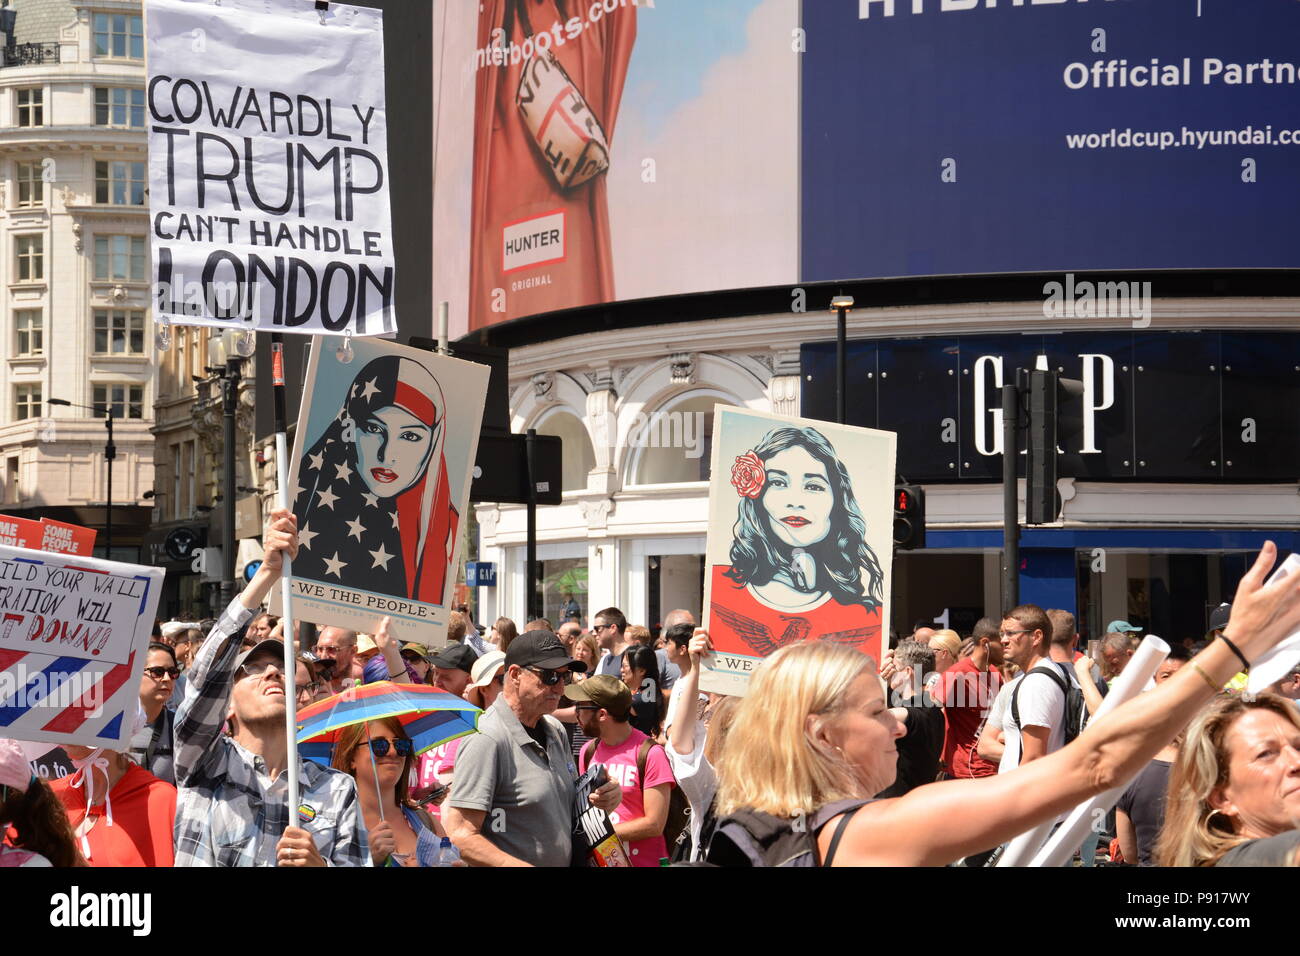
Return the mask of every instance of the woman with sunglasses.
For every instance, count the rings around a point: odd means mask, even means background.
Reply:
[[[173,693],[180,672],[173,647],[160,642],[150,642],[139,688],[139,698],[147,725],[130,739],[129,752],[134,760],[156,777],[174,786],[173,745],[174,711],[166,706]]]
[[[442,831],[438,823],[422,808],[415,806],[408,795],[410,773],[414,758],[413,744],[396,717],[348,726],[342,731],[336,744],[332,766],[354,776],[374,864],[378,866],[437,866]]]

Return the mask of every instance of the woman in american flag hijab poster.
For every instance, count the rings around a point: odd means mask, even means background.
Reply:
[[[373,633],[380,617],[388,615],[403,640],[433,641],[430,626],[444,626],[488,381],[488,368],[380,340],[353,340],[351,361],[340,360],[340,350],[328,345],[312,350],[289,484],[299,528],[300,554],[292,564],[294,613],[305,620]]]

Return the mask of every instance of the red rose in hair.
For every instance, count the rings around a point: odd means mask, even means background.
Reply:
[[[749,498],[757,498],[761,494],[765,484],[765,468],[761,459],[751,450],[745,454],[737,457],[732,467],[731,476],[731,482],[741,496]]]

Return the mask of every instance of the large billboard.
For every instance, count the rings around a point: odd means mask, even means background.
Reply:
[[[487,0],[446,6],[435,31],[435,299],[450,303],[452,334],[555,310],[664,295],[807,282],[902,276],[1065,271],[1295,267],[1300,257],[1287,228],[1300,210],[1300,61],[1291,38],[1300,34],[1300,5],[1292,0],[863,0],[711,0],[706,4],[672,0]]]

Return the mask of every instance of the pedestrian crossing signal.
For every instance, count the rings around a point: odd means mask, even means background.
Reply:
[[[909,550],[925,547],[925,515],[924,492],[919,486],[907,485],[897,485],[895,489],[894,510],[893,542],[896,549]]]

